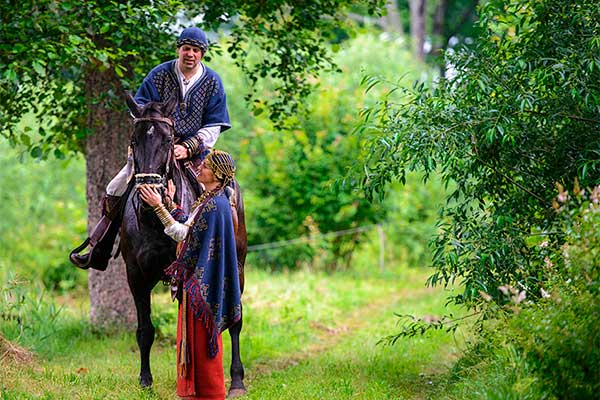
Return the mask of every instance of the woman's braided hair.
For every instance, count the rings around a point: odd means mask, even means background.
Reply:
[[[226,152],[214,149],[205,157],[204,162],[205,166],[211,170],[217,179],[221,182],[223,187],[227,186],[231,182],[232,182],[235,176],[235,166],[233,158]]]

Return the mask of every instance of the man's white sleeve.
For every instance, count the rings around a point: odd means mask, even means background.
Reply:
[[[198,136],[200,136],[207,147],[213,148],[221,132],[221,126],[211,126],[202,128],[198,131]]]
[[[129,158],[126,164],[109,183],[106,188],[106,194],[113,196],[122,196],[126,190],[130,179],[133,173],[133,159]]]

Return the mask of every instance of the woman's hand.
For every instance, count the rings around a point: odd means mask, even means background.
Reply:
[[[169,196],[173,200],[176,192],[176,187],[173,181],[171,180],[169,180],[167,184],[167,196]]]
[[[161,196],[156,187],[147,185],[142,185],[138,187],[139,194],[142,200],[152,207],[155,207],[162,204],[162,200]]]
[[[176,188],[172,180],[168,180],[167,186],[165,194],[164,203],[168,210],[170,210],[175,207],[173,201],[176,190]]]
[[[174,153],[175,157],[177,160],[184,159],[188,158],[189,154],[188,153],[188,149],[185,147],[181,145],[176,144],[175,146],[174,144]]]

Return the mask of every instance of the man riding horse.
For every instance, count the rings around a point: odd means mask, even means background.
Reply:
[[[170,116],[174,124],[176,143],[174,147],[174,156],[190,172],[189,181],[195,184],[192,164],[198,164],[214,145],[220,134],[231,127],[227,107],[225,93],[220,76],[201,62],[208,48],[208,41],[205,33],[200,28],[192,27],[184,30],[177,40],[177,59],[163,63],[154,68],[145,78],[135,97],[135,101],[141,105],[151,102],[164,102],[175,95],[179,102]],[[107,186],[107,191],[103,204],[103,217],[92,231],[91,237],[71,253],[70,260],[77,266],[84,269],[92,268],[104,271],[112,254],[113,244],[119,231],[120,217],[118,212],[121,198],[127,189],[133,170],[131,155],[126,165]],[[82,256],[80,252],[90,244],[90,251]]]

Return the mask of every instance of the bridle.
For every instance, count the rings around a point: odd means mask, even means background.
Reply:
[[[138,166],[134,165],[134,174],[136,187],[140,185],[149,185],[157,187],[158,189],[162,191],[166,188],[169,175],[171,171],[171,165],[174,159],[174,146],[171,146],[168,152],[168,156],[166,162],[165,174],[163,175],[152,173],[138,173],[136,170]],[[173,143],[174,135],[174,123],[170,118],[164,117],[142,117],[133,119],[133,124],[136,125],[143,122],[158,122],[165,123],[170,127],[169,131],[171,140]],[[133,150],[135,145],[132,140],[131,146]]]
[[[139,123],[142,122],[161,122],[165,123],[171,127],[173,130],[174,128],[174,124],[172,120],[170,118],[166,117],[141,117],[139,118],[134,118],[133,121],[134,125]]]

